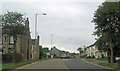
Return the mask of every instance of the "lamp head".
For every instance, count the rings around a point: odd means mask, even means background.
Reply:
[[[48,15],[45,13],[43,13],[43,15]]]

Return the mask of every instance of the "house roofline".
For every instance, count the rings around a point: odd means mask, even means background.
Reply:
[[[91,47],[95,45],[96,45],[96,41],[94,44],[87,46],[87,48]]]

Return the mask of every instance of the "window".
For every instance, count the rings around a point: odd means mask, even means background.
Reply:
[[[31,51],[33,51],[33,46],[31,46]]]
[[[95,46],[93,46],[93,49],[95,49]]]
[[[0,48],[0,52],[2,52],[2,48]]]
[[[8,50],[11,50],[11,48],[8,48]]]
[[[7,36],[4,36],[5,41],[7,41]]]
[[[10,36],[10,44],[14,44],[13,36]]]

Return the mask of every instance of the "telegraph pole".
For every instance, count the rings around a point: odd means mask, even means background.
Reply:
[[[37,15],[39,14],[35,14],[35,38],[36,40],[37,28]]]

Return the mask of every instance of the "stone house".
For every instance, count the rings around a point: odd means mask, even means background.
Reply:
[[[98,48],[95,43],[91,45],[86,48],[86,54],[88,58],[100,58],[107,57],[107,52],[105,52],[102,50],[98,50]]]
[[[30,32],[28,29],[28,34],[26,35],[21,35],[17,37],[16,46],[16,53],[23,55],[22,56],[22,61],[30,60],[30,53],[31,43],[31,39]],[[15,48],[12,46],[14,45],[13,36],[10,36],[8,32],[8,34],[2,33],[2,45],[1,43],[2,47],[2,54],[6,54],[13,53],[15,52],[11,49]],[[25,25],[29,27],[29,22],[28,17],[25,23]]]
[[[22,35],[21,40],[21,51],[24,59],[27,60],[31,60],[30,53],[31,55],[31,39],[30,30],[28,30],[28,34],[26,35]],[[28,17],[26,21],[26,26],[30,27],[29,26],[29,22]]]
[[[67,51],[62,51],[56,48],[56,47],[52,47],[54,48],[51,48],[51,55],[53,55],[53,58],[64,58],[62,57],[67,58],[73,58],[73,55]]]
[[[61,56],[62,51],[61,51],[55,47],[54,47],[50,50],[52,51],[51,54],[52,54],[54,58],[60,58]]]
[[[34,60],[39,59],[39,36],[37,36],[37,39],[32,39],[31,42],[32,40],[31,45],[31,60]]]

